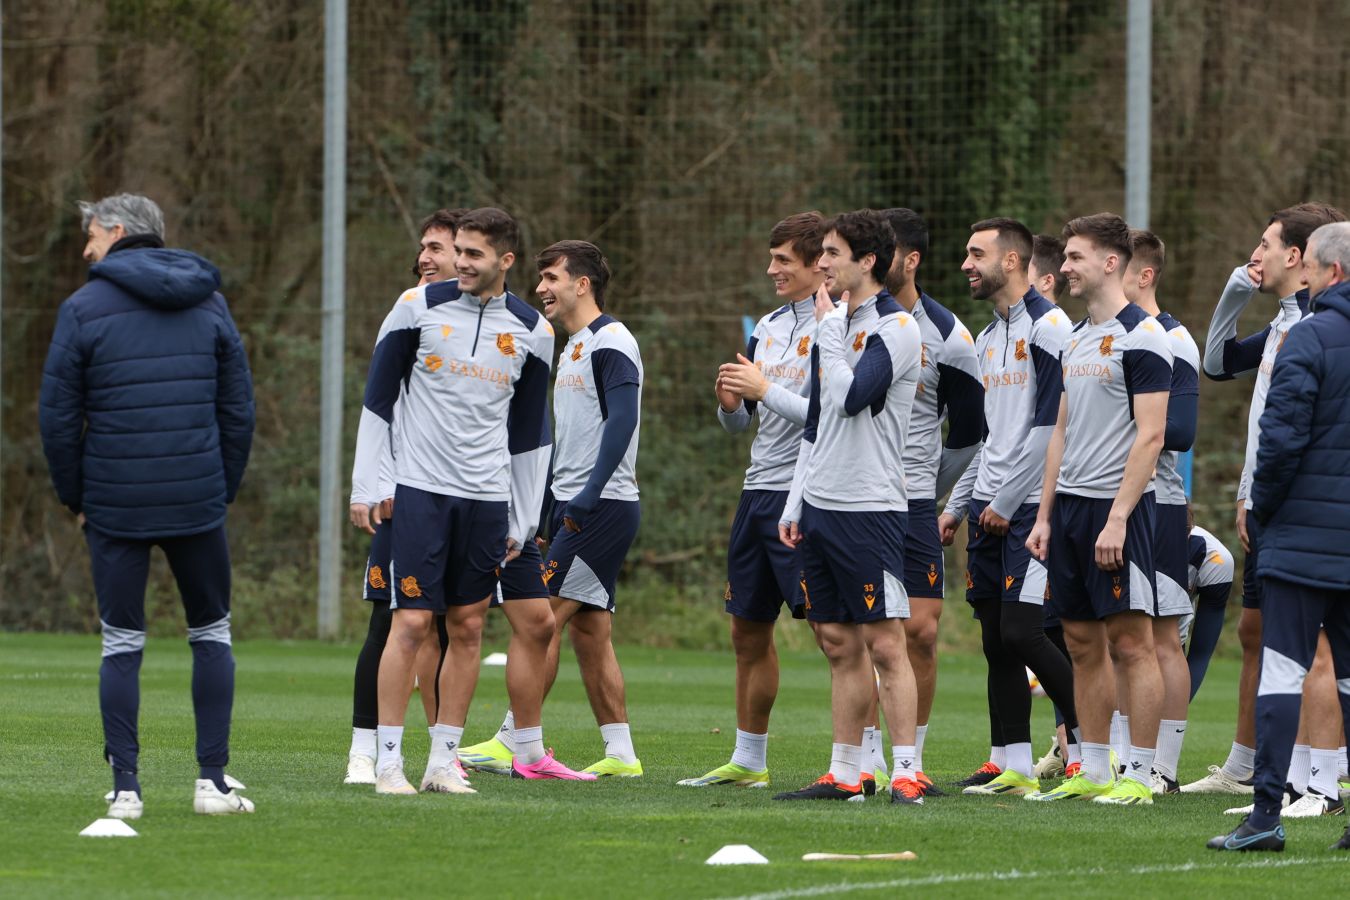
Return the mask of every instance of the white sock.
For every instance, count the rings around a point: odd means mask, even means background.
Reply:
[[[991,748],[990,761],[1001,770],[1005,770],[1007,763],[1007,758],[1006,747],[1002,746],[995,746]]]
[[[756,734],[736,729],[736,745],[731,759],[731,763],[755,772],[765,771],[767,767],[767,734]]]
[[[1156,748],[1143,748],[1131,745],[1129,749],[1128,764],[1124,777],[1130,778],[1146,785],[1150,785],[1150,772],[1153,766],[1156,754]]]
[[[1125,765],[1130,758],[1130,749],[1132,745],[1128,715],[1122,714],[1119,719],[1120,739],[1119,745],[1115,748],[1120,765]]]
[[[377,754],[377,734],[376,729],[354,728],[352,730],[352,740],[348,755],[362,755],[374,759]]]
[[[912,746],[892,746],[893,767],[892,771],[895,778],[907,778],[913,780],[918,770],[916,759],[916,748]]]
[[[1033,754],[1031,742],[1009,743],[1006,748],[1007,758],[1007,765],[1005,770],[1011,770],[1030,778],[1033,766]]]
[[[1343,746],[1338,749],[1338,777],[1343,780],[1350,777],[1350,766],[1348,766],[1347,753],[1347,747]]]
[[[862,751],[861,745],[853,745],[834,743],[832,747],[832,754],[830,772],[837,784],[851,786],[860,785]]]
[[[430,728],[431,746],[427,766],[428,771],[448,765],[457,758],[457,751],[461,743],[464,729],[462,726],[455,726],[438,723]]]
[[[1111,770],[1110,759],[1111,749],[1110,745],[1085,742],[1081,744],[1083,760],[1083,766],[1082,773],[1085,778],[1097,784],[1103,784],[1113,779],[1114,774]]]
[[[1067,753],[1066,766],[1077,763],[1081,766],[1083,761],[1082,752],[1082,747],[1081,728],[1075,728],[1073,729],[1066,729],[1066,747]]]
[[[1293,750],[1289,768],[1287,781],[1298,794],[1306,793],[1310,774],[1310,746],[1305,744],[1295,744]]]
[[[613,723],[600,726],[600,732],[606,748],[606,756],[615,758],[626,764],[630,765],[638,761],[633,747],[629,723]]]
[[[391,726],[379,725],[377,729],[377,760],[376,769],[377,773],[383,772],[388,769],[401,766],[402,762],[401,743],[404,730],[403,726]]]
[[[515,733],[515,725],[513,713],[509,708],[506,713],[502,724],[496,736],[497,740],[501,742],[507,749],[515,753],[517,749]]]
[[[1169,779],[1176,780],[1178,765],[1187,726],[1186,720],[1168,720],[1164,719],[1160,721],[1156,753],[1153,764],[1154,769]]]
[[[923,771],[923,750],[928,728],[928,724],[916,726],[915,761],[915,766],[917,771]]]
[[[874,726],[864,727],[863,743],[864,753],[864,769],[870,772],[880,771],[884,773],[888,769],[883,750],[882,736],[879,728]]]
[[[513,724],[513,732],[515,747],[513,754],[523,765],[531,765],[544,758],[545,754],[542,733],[542,726],[515,728]]]
[[[1231,746],[1230,753],[1221,768],[1224,773],[1237,780],[1244,781],[1251,779],[1254,773],[1254,749],[1235,742]]]
[[[1120,721],[1121,715],[1119,710],[1115,710],[1112,714],[1109,736],[1109,744],[1120,756],[1121,740]]]
[[[1316,791],[1326,797],[1335,798],[1339,797],[1339,786],[1337,782],[1338,766],[1338,750],[1312,748],[1310,752],[1310,767],[1309,788]]]

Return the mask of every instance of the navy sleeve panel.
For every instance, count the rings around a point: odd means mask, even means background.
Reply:
[[[1045,350],[1035,343],[1031,343],[1030,348],[1036,376],[1036,382],[1033,427],[1044,426],[1054,426],[1057,421],[1061,397],[1063,392],[1063,372],[1058,357]]]
[[[1128,395],[1132,399],[1135,395],[1170,391],[1172,383],[1172,367],[1164,357],[1150,350],[1136,349],[1124,350],[1122,366]]]
[[[1163,449],[1170,451],[1188,451],[1193,447],[1197,431],[1198,421],[1198,394],[1172,395],[1168,399],[1166,424]]]
[[[632,359],[619,350],[611,348],[599,348],[592,352],[590,356],[594,381],[596,387],[602,420],[607,419],[607,394],[614,389],[623,385],[640,385],[640,380],[637,368]]]
[[[222,330],[217,349],[218,378],[216,404],[216,414],[226,487],[226,503],[233,502],[240,486],[250,453],[255,423],[255,403],[251,374],[241,336],[222,299]]]
[[[1228,597],[1232,586],[1231,582],[1201,587],[1198,592],[1198,603],[1191,629],[1190,645],[1187,651],[1187,661],[1191,683],[1191,699],[1195,697],[1203,682],[1208,665],[1217,646],[1223,627]]]
[[[819,353],[818,346],[813,343],[810,353],[809,393],[807,419],[804,426],[803,439],[810,443],[814,443],[816,438],[821,406],[819,377],[820,369]]]
[[[624,458],[638,425],[640,388],[636,382],[619,384],[608,392],[608,412],[602,431],[596,461],[582,493],[589,493],[597,497]]]
[[[754,354],[758,344],[758,337],[753,333],[747,342],[745,357],[753,363],[754,361]],[[755,416],[758,402],[743,398],[742,400],[746,413],[751,416]]]
[[[511,455],[528,452],[549,445],[551,441],[547,409],[547,392],[549,376],[548,364],[535,355],[531,354],[526,357],[520,377],[516,383],[508,414],[508,450]]]
[[[1244,339],[1232,338],[1223,343],[1223,371],[1217,375],[1209,375],[1215,381],[1230,380],[1238,375],[1258,368],[1262,360],[1265,344],[1270,332],[1270,325],[1261,331]]]
[[[44,366],[39,398],[39,430],[52,482],[60,501],[74,512],[81,511],[83,439],[85,425],[83,352],[79,344],[79,323],[69,303],[60,306],[52,340]]]
[[[1303,453],[1310,439],[1313,415],[1324,361],[1315,330],[1305,325],[1290,331],[1273,372],[1264,410],[1259,421],[1260,439],[1250,495],[1253,515],[1263,524],[1269,521],[1284,500],[1303,460]]]
[[[415,362],[420,339],[420,331],[415,328],[390,330],[378,343],[373,353],[367,379],[363,405],[392,425],[393,408],[398,399],[401,386],[407,382]]]
[[[880,411],[879,405],[884,403],[885,396],[893,380],[893,372],[889,350],[880,334],[873,334],[868,338],[862,354],[853,370],[853,381],[845,397],[844,415],[855,416],[866,409],[873,408],[874,415]]]
[[[958,449],[974,445],[983,439],[985,432],[984,407],[984,390],[980,381],[961,369],[938,363],[937,401],[939,412],[945,408],[948,414],[949,431],[945,446],[949,449]]]

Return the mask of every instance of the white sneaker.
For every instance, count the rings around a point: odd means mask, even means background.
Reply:
[[[110,801],[107,817],[128,820],[140,819],[143,812],[143,801],[134,791],[122,791],[104,798]]]
[[[1339,797],[1334,799],[1323,795],[1313,790],[1309,789],[1302,797],[1282,810],[1281,818],[1307,818],[1328,815],[1345,815],[1345,806]]]
[[[1065,761],[1061,755],[1057,736],[1052,735],[1050,746],[1045,755],[1034,765],[1032,776],[1038,779],[1053,779],[1063,777],[1065,770]]]
[[[423,792],[458,794],[471,794],[477,792],[470,785],[455,760],[448,763],[429,770],[425,773],[420,789]]]
[[[247,789],[244,784],[226,773],[224,779],[225,783],[230,789],[235,790],[242,791]],[[104,800],[110,803],[114,801],[114,791],[109,791],[104,795]]]
[[[376,783],[375,761],[372,757],[357,753],[350,753],[346,774],[343,783],[368,785]]]
[[[1253,787],[1250,781],[1241,781],[1224,772],[1220,766],[1211,765],[1207,768],[1210,774],[1203,778],[1180,787],[1180,793],[1224,793],[1244,795],[1252,795]]]
[[[392,765],[377,773],[375,781],[375,793],[385,795],[415,795],[418,791],[407,781],[401,761],[397,765]]]
[[[195,781],[194,812],[206,815],[219,815],[254,812],[254,804],[234,790],[222,794],[210,779],[199,779]]]
[[[1155,769],[1150,769],[1150,783],[1151,793],[1155,795],[1163,795],[1180,793],[1180,791],[1177,781],[1162,774]]]

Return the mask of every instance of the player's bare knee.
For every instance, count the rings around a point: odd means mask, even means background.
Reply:
[[[1262,631],[1260,614],[1251,615],[1245,608],[1238,623],[1238,636],[1244,655],[1249,655],[1253,657],[1258,657],[1260,652]]]
[[[743,663],[759,661],[768,657],[773,649],[773,623],[761,623],[732,617],[731,638],[734,652],[738,661]]]

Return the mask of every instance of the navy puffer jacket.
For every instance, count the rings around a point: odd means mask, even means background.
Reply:
[[[1313,300],[1315,313],[1292,327],[1276,359],[1266,405],[1260,420],[1260,440],[1251,496],[1253,514],[1264,526],[1259,543],[1258,575],[1331,590],[1350,590],[1350,282],[1327,288]]]
[[[207,260],[181,249],[115,249],[90,269],[88,282],[62,303],[44,369],[40,400],[40,431],[53,483],[62,504],[86,515],[90,527],[112,536],[140,539],[199,534],[221,525],[240,485],[251,446],[254,423],[253,387],[239,332],[220,293],[220,272]]]

